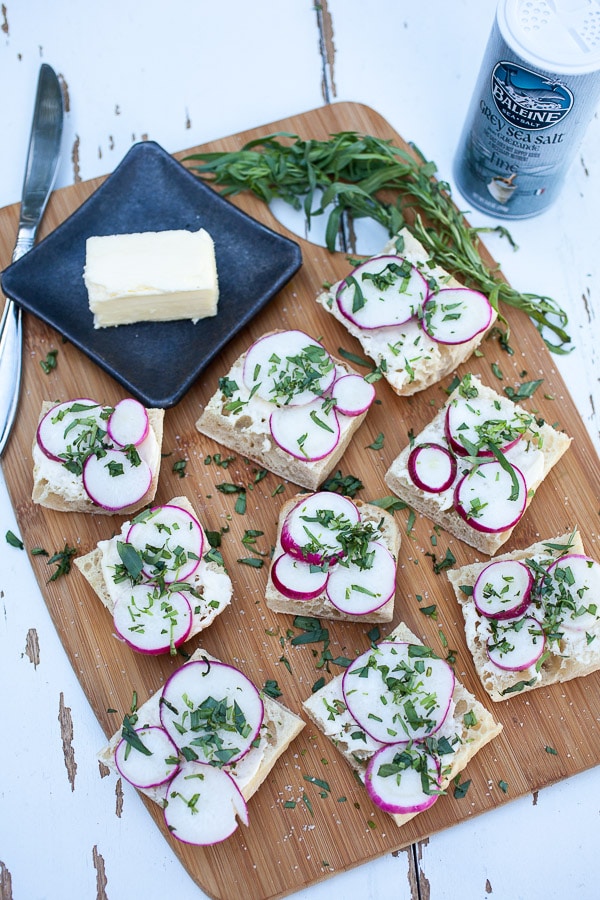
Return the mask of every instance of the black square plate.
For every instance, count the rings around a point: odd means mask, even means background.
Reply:
[[[6,295],[59,331],[147,406],[166,408],[177,403],[204,369],[234,335],[286,284],[303,262],[298,244],[280,235],[245,214],[196,177],[155,142],[141,142],[134,145],[114,172],[66,221],[2,274],[2,287]],[[83,276],[86,240],[88,236],[176,229],[196,230],[203,226],[214,239],[220,290],[217,316],[194,323],[187,321],[125,325],[95,330]]]

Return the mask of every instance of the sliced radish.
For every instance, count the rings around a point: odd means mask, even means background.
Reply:
[[[560,617],[560,626],[576,631],[588,631],[596,625],[600,614],[600,564],[591,558],[581,554],[567,554],[548,567],[547,574],[542,583],[542,589],[546,608],[552,605],[554,614]]]
[[[149,584],[133,585],[128,593],[120,597],[115,604],[113,613],[115,629],[120,637],[130,646],[141,653],[152,654],[172,653],[188,638],[193,622],[193,615],[189,601],[183,593],[174,591],[166,594],[155,585]]]
[[[164,729],[159,726],[145,726],[134,730],[134,736],[122,739],[115,749],[115,763],[121,775],[135,787],[146,789],[160,785],[171,779],[179,768],[178,750]]]
[[[524,562],[508,559],[492,562],[481,571],[473,587],[473,600],[478,611],[487,618],[502,619],[513,618],[522,615],[530,605],[532,588],[534,583],[534,577],[530,568]]]
[[[144,562],[144,574],[150,581],[160,577],[168,584],[188,579],[197,569],[201,561],[204,545],[204,538],[201,526],[197,519],[186,510],[174,504],[156,507],[139,515],[133,520],[126,537],[126,542],[132,545],[141,555]]]
[[[341,313],[350,321],[359,327],[368,330],[403,324],[413,317],[429,293],[429,289],[426,281],[417,268],[401,257],[395,256],[381,256],[371,258],[355,269],[351,275],[341,282],[336,294],[336,301]]]
[[[477,449],[477,455],[490,456],[492,453],[486,443],[490,439],[503,453],[517,443],[526,428],[526,423],[515,413],[507,416],[506,409],[496,400],[485,397],[474,398],[458,398],[450,402],[446,410],[445,431],[447,440],[454,452],[461,454],[469,453],[471,445]]]
[[[326,568],[295,558],[287,553],[282,553],[273,563],[270,574],[275,588],[286,597],[296,600],[310,600],[316,598],[324,592],[328,577],[328,572]]]
[[[529,668],[534,665],[543,654],[545,645],[545,636],[542,626],[538,620],[532,616],[526,616],[515,619],[499,621],[490,619],[491,634],[487,642],[487,651],[490,661],[500,669],[508,671],[520,671]]]
[[[446,446],[429,442],[414,447],[410,453],[407,465],[409,475],[417,487],[424,491],[431,493],[439,493],[448,489],[456,479],[457,467],[456,459]]]
[[[95,401],[88,398],[80,398],[56,404],[45,414],[38,425],[36,437],[39,447],[48,458],[60,462],[64,461],[62,456],[80,440],[87,431],[94,436],[100,431],[102,435],[106,430],[106,422],[102,415],[105,409]],[[82,451],[90,447],[90,440],[86,440]]]
[[[430,295],[423,304],[421,324],[425,332],[436,342],[444,344],[461,344],[470,341],[490,327],[493,315],[493,309],[487,297],[478,291],[462,287],[460,288],[444,288]]]
[[[515,477],[515,481],[497,460],[479,464],[463,476],[456,486],[454,497],[454,509],[472,527],[479,532],[492,533],[501,532],[513,527],[520,519],[526,509],[528,489],[522,472],[515,466],[511,467]]]
[[[342,376],[335,381],[331,393],[334,400],[336,411],[345,415],[353,417],[365,413],[371,405],[375,397],[375,388],[361,376],[356,374],[348,374]]]
[[[213,762],[218,765],[235,762],[247,753],[256,739],[263,721],[264,707],[257,688],[240,671],[226,664],[202,659],[185,664],[170,677],[163,689],[160,704],[161,723],[179,749],[185,748],[188,758],[193,752],[200,762]]]
[[[284,406],[274,409],[269,422],[271,434],[278,446],[293,457],[307,461],[316,461],[324,458],[331,454],[339,442],[340,436],[340,425],[334,408],[324,403],[320,397],[309,403],[299,406]]]
[[[335,379],[335,365],[330,355],[320,343],[301,331],[293,330],[266,335],[255,342],[246,353],[243,370],[243,379],[246,387],[264,400],[286,406],[294,406],[308,403],[330,389]]]
[[[248,825],[248,815],[246,803],[233,778],[224,770],[195,761],[183,763],[169,785],[164,816],[166,825],[174,837],[185,843],[196,845],[213,845],[226,839],[238,828],[238,819]]]
[[[428,648],[403,642],[383,642],[376,648],[368,651],[354,660],[344,673],[342,683],[344,699],[349,712],[357,722],[371,737],[383,743],[394,743],[406,739],[417,740],[432,734],[440,728],[448,714],[455,683],[453,670],[445,661],[432,655]]]
[[[298,559],[318,565],[343,555],[344,551],[339,539],[340,533],[360,521],[360,514],[356,505],[348,498],[333,492],[322,491],[306,496],[295,505],[286,516],[282,525],[280,538],[283,549],[288,553]]]
[[[342,612],[354,615],[364,615],[380,608],[394,596],[395,589],[396,567],[394,558],[383,544],[375,541],[369,543],[367,553],[370,565],[367,569],[354,562],[343,560],[331,570],[326,587],[327,595],[331,603]]]
[[[140,502],[150,487],[152,480],[152,470],[146,461],[138,457],[135,463],[124,450],[111,449],[100,455],[92,454],[85,461],[82,475],[84,489],[93,502],[103,508],[116,511]]]
[[[439,759],[427,751],[425,747],[417,743],[402,742],[381,747],[370,759],[365,773],[365,786],[372,800],[379,807],[390,814],[409,814],[421,812],[433,805],[441,792],[441,767]]]
[[[121,446],[133,445],[138,446],[147,437],[149,429],[149,420],[147,410],[140,402],[133,398],[125,398],[116,404],[113,411],[108,420],[107,427],[108,433],[112,441]]]

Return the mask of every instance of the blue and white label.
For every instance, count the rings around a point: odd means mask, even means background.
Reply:
[[[574,98],[572,93],[564,83],[524,67],[515,62],[501,61],[494,66],[491,78],[491,90],[494,103],[501,116],[512,125],[527,130],[540,130],[555,126],[567,116],[573,106]]]

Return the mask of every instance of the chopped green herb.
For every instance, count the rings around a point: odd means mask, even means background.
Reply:
[[[372,449],[378,451],[384,448],[384,434],[380,431],[375,440],[371,444],[367,445],[367,449]]]
[[[252,557],[248,558],[238,558],[237,562],[248,566],[257,569],[262,568],[264,564],[264,560],[260,558],[256,557]]]
[[[47,561],[47,565],[55,564],[57,568],[48,581],[51,582],[56,581],[58,578],[70,574],[71,568],[72,560],[77,553],[77,549],[65,543],[64,549],[53,554]]]
[[[172,471],[176,474],[181,478],[184,478],[186,473],[187,459],[180,459],[173,464]]]
[[[498,787],[501,789],[504,794],[508,794],[508,784],[505,780],[500,780],[498,783]]]
[[[530,398],[543,382],[543,379],[539,379],[535,380],[529,381],[520,384],[516,390],[509,386],[505,387],[504,390],[507,395],[511,400],[516,401]]]
[[[453,794],[456,799],[461,799],[465,797],[471,784],[471,779],[465,780],[464,782],[460,782],[460,774],[455,777],[454,782],[454,787]]]
[[[272,679],[268,679],[265,683],[263,687],[263,692],[268,696],[275,699],[282,696],[282,692],[279,688],[277,681]]]
[[[558,755],[558,751],[554,748],[550,746],[545,746],[545,750],[548,754],[553,755]]]
[[[24,549],[24,545],[21,539],[16,536],[11,530],[8,530],[5,536],[7,543],[11,546],[18,549]]]
[[[321,490],[335,492],[351,498],[355,496],[357,492],[363,488],[362,482],[353,475],[343,476],[339,469],[335,474],[321,484]]]
[[[40,360],[40,364],[45,374],[48,374],[57,367],[57,361],[58,349],[53,349],[48,352],[46,357],[44,360]]]

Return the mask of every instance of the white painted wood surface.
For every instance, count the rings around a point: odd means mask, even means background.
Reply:
[[[398,0],[328,0],[317,14],[313,0],[145,1],[5,0],[0,13],[0,207],[19,200],[37,72],[41,62],[49,62],[63,78],[69,101],[58,187],[112,171],[134,141],[147,135],[172,152],[337,100],[361,101],[380,111],[400,134],[437,162],[440,177],[451,181],[452,157],[493,18],[495,0],[432,0],[428,5]],[[5,543],[5,531],[18,529],[0,476],[0,683],[2,687],[0,738],[0,900],[124,900],[170,896],[191,900],[202,897],[147,815],[134,790],[125,786],[122,810],[117,809],[114,778],[101,776],[95,755],[104,738],[56,635],[25,554]],[[597,898],[600,873],[597,832],[600,809],[600,769],[594,769],[438,835],[414,849],[378,860],[295,895],[303,900],[315,900],[352,894],[365,900],[457,900],[562,898],[571,894],[582,900]],[[576,353],[556,359],[595,444],[600,449],[598,340],[600,240],[600,120],[595,115],[558,203],[542,216],[509,226],[520,248],[514,253],[505,241],[489,239],[489,247],[515,287],[550,293],[568,310]],[[471,214],[473,224],[496,224],[484,215]]]

